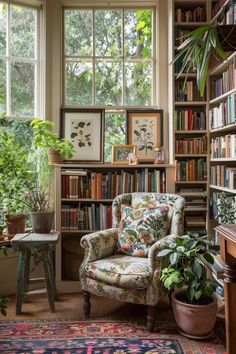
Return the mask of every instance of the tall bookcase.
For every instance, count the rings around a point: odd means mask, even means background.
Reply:
[[[173,105],[172,109],[174,132],[174,155],[176,176],[175,177],[175,192],[180,194],[185,197],[186,202],[185,215],[185,231],[193,231],[206,233],[207,225],[208,205],[207,201],[208,169],[208,129],[207,106],[207,95],[203,98],[200,97],[196,84],[196,73],[194,69],[189,73],[185,87],[183,88],[186,77],[185,73],[178,75],[181,66],[181,62],[176,62],[172,69],[172,89]],[[183,42],[183,36],[198,27],[209,21],[209,4],[207,0],[196,0],[191,1],[179,0],[175,0],[171,3],[173,12],[172,29],[173,36],[170,60],[176,55],[178,46]]]
[[[56,280],[59,291],[66,292],[75,292],[80,290],[78,279],[79,279],[79,268],[84,256],[83,250],[80,246],[80,240],[83,235],[111,227],[111,205],[115,196],[120,194],[132,192],[166,192],[171,189],[171,179],[169,175],[172,165],[141,164],[132,166],[126,165],[96,164],[68,164],[54,165],[55,173],[55,195],[56,217],[56,228],[61,234],[61,239],[57,246],[56,259]]]

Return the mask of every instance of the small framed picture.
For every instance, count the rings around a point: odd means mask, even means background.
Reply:
[[[103,162],[104,133],[104,123],[105,109],[88,109],[66,108],[62,108],[61,111],[61,119],[60,134],[61,138],[69,139],[73,144],[75,149],[75,153],[73,157],[70,161],[77,162]]]
[[[128,166],[129,162],[129,154],[131,153],[135,154],[136,152],[136,146],[134,145],[113,145],[112,148],[112,164],[127,164]]]
[[[126,138],[126,144],[133,144],[137,146],[137,157],[139,162],[153,162],[156,158],[155,147],[162,147],[163,143],[163,111],[155,109],[149,109],[147,110],[126,110],[126,128],[127,133]]]

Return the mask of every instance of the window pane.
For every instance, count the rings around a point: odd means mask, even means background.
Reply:
[[[92,105],[92,63],[83,61],[67,61],[66,64],[65,82],[66,86],[66,104],[71,105],[78,105],[76,104],[85,105]]]
[[[152,88],[152,67],[151,63],[134,63],[130,62],[125,64],[125,104],[130,105],[148,105],[152,104],[152,94],[151,96]]]
[[[6,53],[6,27],[7,9],[7,5],[5,4],[0,3],[0,55],[5,55]]]
[[[10,43],[10,55],[12,56],[30,58],[35,58],[36,50],[36,20],[37,12],[36,10],[18,6],[11,6],[11,10]]]
[[[15,62],[11,62],[11,114],[14,116],[34,116],[34,108],[35,86],[35,76],[34,72],[35,70],[35,65],[30,63],[25,63],[17,61],[13,61]]]
[[[138,10],[132,11],[128,10],[130,11],[125,11],[124,18],[124,46],[125,56],[146,57],[150,57],[152,54],[152,10]]]
[[[5,61],[0,59],[0,116],[2,116],[2,114],[6,112],[6,63]]]
[[[96,52],[96,56],[110,56],[114,57],[120,55],[121,55],[122,36],[121,34],[122,16],[122,12],[117,10],[116,11],[102,10],[96,10],[95,13],[95,38]]]
[[[125,131],[126,133],[125,124],[125,114],[123,113],[106,113],[105,116],[105,143],[104,160],[107,161],[111,161],[112,149],[112,145],[116,145],[125,144]]]
[[[85,56],[92,56],[92,10],[65,10],[64,17],[65,15],[65,32],[64,36],[65,40],[65,55],[70,56],[76,55]]]
[[[116,105],[120,105],[122,96],[121,91],[121,81],[122,69],[121,63],[107,62],[97,62],[95,70],[96,94],[96,104]]]

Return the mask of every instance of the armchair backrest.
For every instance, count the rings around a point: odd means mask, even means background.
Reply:
[[[184,208],[185,202],[184,198],[176,194],[156,193],[138,192],[133,193],[128,193],[117,196],[113,201],[112,208],[112,213],[113,227],[117,228],[121,217],[121,205],[124,204],[129,205],[135,208],[146,207],[154,207],[160,205],[167,205],[169,208],[168,214],[169,222],[169,227],[168,234],[182,235],[184,228]]]

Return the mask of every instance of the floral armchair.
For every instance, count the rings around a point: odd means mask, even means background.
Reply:
[[[155,307],[162,296],[159,286],[160,266],[160,262],[156,254],[177,236],[183,234],[183,220],[184,200],[181,196],[173,194],[149,193],[128,193],[117,196],[114,200],[112,206],[112,214],[113,228],[97,232],[83,236],[81,240],[81,245],[85,250],[85,254],[83,262],[80,269],[80,280],[84,295],[84,314],[87,319],[90,313],[90,293],[100,296],[113,298],[121,301],[142,304],[146,304],[148,308],[147,322],[149,330],[153,330],[154,323]],[[121,216],[121,205],[129,205],[134,208],[147,208],[159,206],[168,206],[168,226],[167,235],[154,243],[150,248],[148,253],[148,257],[136,257],[120,253],[116,253],[117,249],[118,233],[118,227]]]

